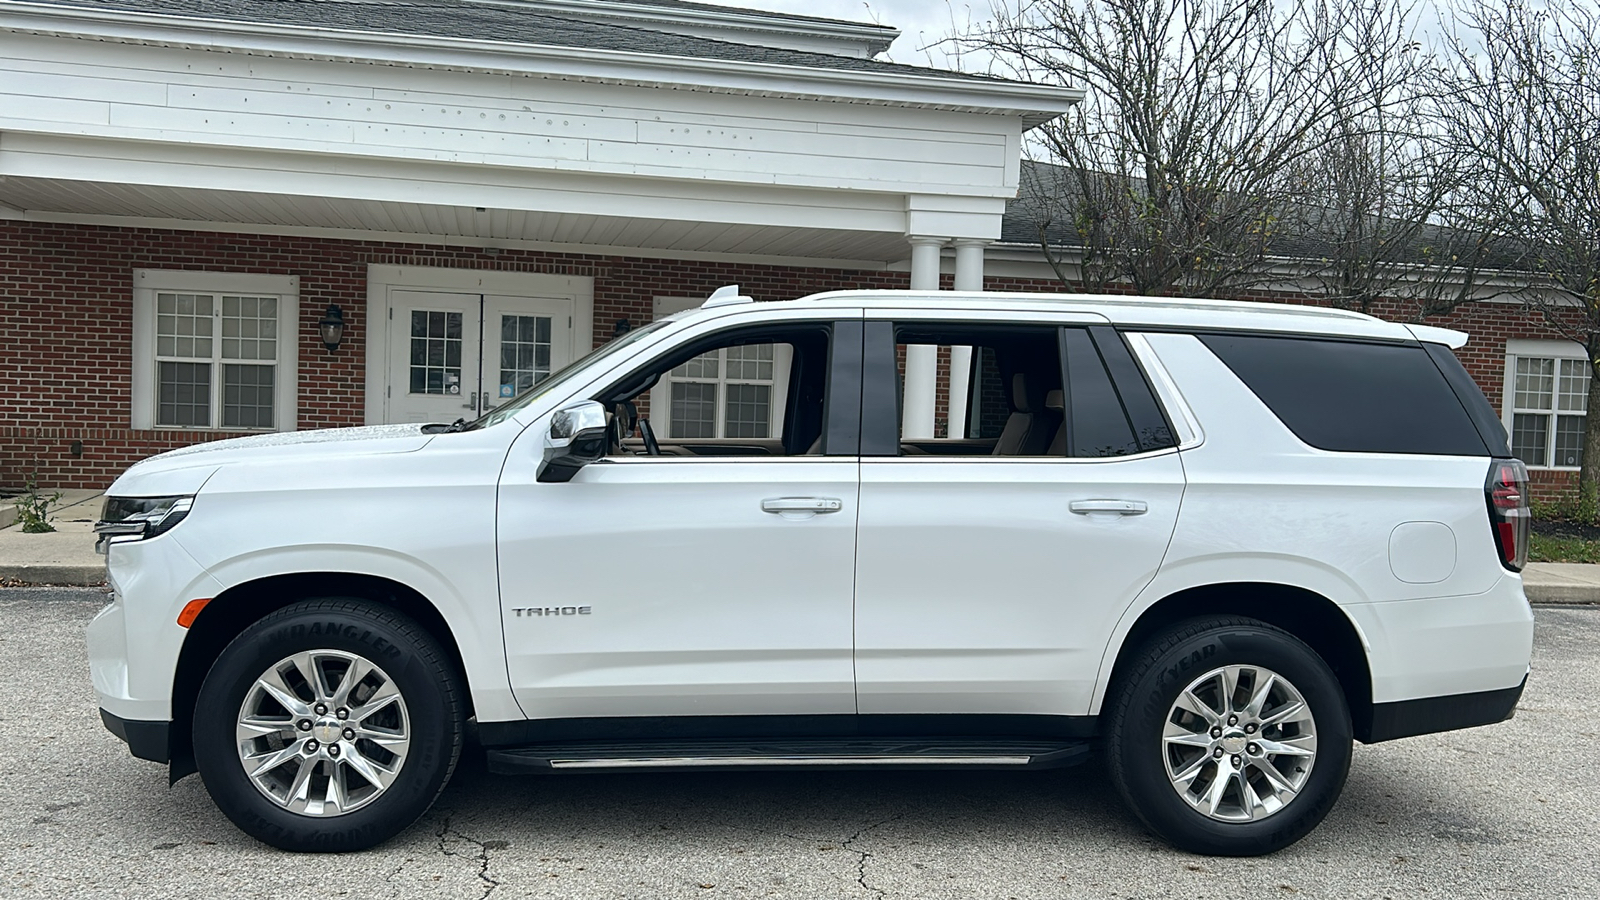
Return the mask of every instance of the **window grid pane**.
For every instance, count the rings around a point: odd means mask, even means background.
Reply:
[[[724,438],[763,439],[769,437],[771,385],[763,384],[727,384]]]
[[[212,368],[210,363],[163,362],[158,362],[158,406],[156,424],[160,426],[185,427],[209,427],[211,423],[211,382]]]
[[[701,379],[714,379],[718,377],[720,351],[713,351],[690,360],[672,370],[672,375],[676,378]]]
[[[277,299],[269,297],[222,296],[221,301],[221,321],[222,350],[221,355],[224,359],[271,360],[276,358]]]
[[[1560,360],[1560,375],[1558,384],[1557,409],[1562,411],[1585,412],[1590,377],[1589,366],[1585,360]]]
[[[670,435],[675,438],[715,438],[717,384],[676,382],[671,385]]]
[[[1549,415],[1517,413],[1513,415],[1512,442],[1512,451],[1514,456],[1533,466],[1549,466],[1547,454]]]
[[[223,394],[222,423],[224,427],[251,428],[272,428],[274,424],[273,408],[275,380],[275,365],[225,364],[223,368]]]
[[[536,385],[550,374],[551,332],[552,319],[547,316],[525,316],[503,315],[501,325],[500,398],[508,399]]]
[[[1585,417],[1581,416],[1563,415],[1557,417],[1554,451],[1553,465],[1564,467],[1579,467],[1581,463],[1584,443]]]
[[[743,381],[773,381],[773,345],[768,344],[726,348],[727,379]]]
[[[157,293],[157,308],[156,349],[158,357],[175,357],[191,359],[211,359],[213,354],[213,296],[200,294]]]
[[[413,310],[411,324],[411,348],[409,392],[413,394],[459,394],[461,390],[462,312],[456,311]]]

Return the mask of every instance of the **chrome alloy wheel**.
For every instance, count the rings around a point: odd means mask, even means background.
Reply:
[[[383,794],[399,774],[409,748],[411,732],[405,699],[386,672],[359,655],[327,648],[294,654],[273,665],[248,689],[236,723],[237,754],[247,776],[261,792],[279,806],[294,813],[316,817],[338,816],[359,809]]]
[[[1296,687],[1281,675],[1259,666],[1231,665],[1209,671],[1193,681],[1178,696],[1166,716],[1162,742],[1163,756],[1172,787],[1187,804],[1209,818],[1229,822],[1251,822],[1276,814],[1297,797],[1309,778],[1317,752],[1316,723],[1310,708]]]

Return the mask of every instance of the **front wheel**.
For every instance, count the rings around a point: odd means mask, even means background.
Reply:
[[[437,642],[420,626],[392,610],[358,600],[328,599],[301,602],[274,612],[246,629],[219,656],[202,685],[195,710],[193,735],[196,763],[207,789],[221,810],[242,830],[271,846],[294,851],[349,851],[369,848],[396,834],[423,814],[442,790],[458,759],[464,732],[463,698],[458,676]]]
[[[1244,856],[1271,853],[1304,837],[1328,814],[1342,789],[1350,762],[1353,728],[1339,681],[1318,654],[1289,633],[1254,619],[1218,617],[1185,622],[1155,637],[1134,654],[1108,700],[1107,752],[1112,778],[1129,807],[1151,830],[1180,849],[1206,854]]]

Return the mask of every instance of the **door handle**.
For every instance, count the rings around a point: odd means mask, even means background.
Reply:
[[[1069,508],[1072,513],[1085,515],[1098,514],[1105,514],[1126,516],[1143,515],[1148,511],[1148,504],[1143,501],[1103,499],[1071,501]]]
[[[842,509],[842,500],[835,498],[806,497],[802,498],[782,498],[766,499],[761,502],[761,509],[765,512],[780,514],[818,514],[838,512]]]

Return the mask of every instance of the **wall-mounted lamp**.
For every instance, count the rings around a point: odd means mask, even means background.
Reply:
[[[321,339],[327,349],[331,352],[336,351],[343,338],[345,326],[342,310],[338,305],[330,304],[324,316],[318,323]]]
[[[633,329],[629,318],[624,317],[615,321],[613,332],[613,338],[619,337],[627,333]]]

